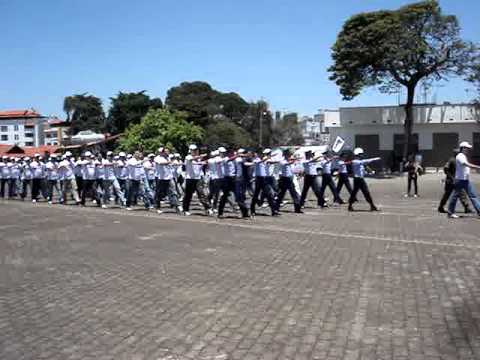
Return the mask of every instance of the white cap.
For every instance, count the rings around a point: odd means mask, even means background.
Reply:
[[[469,142],[465,141],[464,141],[460,143],[459,147],[462,148],[467,148],[471,149],[472,147],[472,146]]]
[[[90,154],[90,158],[95,158],[97,157],[93,154]]]
[[[108,156],[114,155],[113,154],[113,152],[111,151],[109,151],[105,154]]]
[[[218,156],[219,155],[219,151],[217,150],[213,150],[215,151],[211,151],[210,155],[213,156]]]
[[[222,146],[218,148],[218,150],[220,153],[224,153],[227,152],[226,148]]]
[[[3,157],[2,155],[2,159],[7,159],[8,157],[4,155]]]
[[[158,150],[158,152],[162,153],[163,151],[164,153],[164,147],[160,147]]]
[[[35,153],[34,156],[35,157],[40,157],[40,154],[39,153]]]
[[[245,149],[241,148],[236,151],[238,152],[236,153],[241,154],[245,153]]]
[[[62,155],[61,159],[63,160],[67,159],[68,156],[65,154],[63,155]]]
[[[197,150],[198,147],[196,146],[198,145],[192,144],[190,146],[189,144],[189,149],[190,151]]]
[[[127,154],[126,158],[127,156],[127,159],[129,159],[133,157],[132,154]]]
[[[154,157],[156,156],[152,153],[148,154],[149,159],[150,157]]]
[[[57,154],[53,153],[54,154],[50,154],[50,157],[55,158],[57,157]]]
[[[26,161],[30,161],[31,160],[30,157],[25,157],[24,160]]]
[[[72,156],[72,153],[69,151],[68,151],[64,154],[68,157]]]
[[[175,153],[174,156],[178,158],[182,157],[181,156],[179,153]]]
[[[271,153],[271,149],[269,148],[267,148],[263,150],[263,154],[270,154]]]
[[[88,157],[92,155],[93,154],[89,151],[86,151],[84,154],[85,157]]]
[[[118,160],[120,157],[121,156],[115,155],[114,158],[114,160]]]
[[[126,153],[124,152],[120,152],[118,156],[121,157],[126,157]]]
[[[355,148],[353,152],[355,156],[356,155],[359,155],[364,154],[364,150],[361,148]]]

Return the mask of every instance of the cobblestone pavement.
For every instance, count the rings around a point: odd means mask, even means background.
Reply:
[[[370,359],[480,359],[480,220],[470,216],[452,221],[435,212],[441,190],[440,177],[429,175],[421,179],[421,198],[403,199],[404,179],[370,180],[372,194],[383,210],[380,214],[360,211],[348,214],[344,206],[323,210],[308,207],[305,215],[285,214],[279,218],[261,217],[248,221],[230,219],[218,220],[202,216],[180,217],[170,214],[158,215],[141,210],[130,212],[118,210],[0,201],[0,360],[39,359],[171,359]],[[364,202],[357,209],[368,209]]]

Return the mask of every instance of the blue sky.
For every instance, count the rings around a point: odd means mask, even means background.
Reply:
[[[247,100],[266,99],[274,110],[297,111],[303,115],[312,115],[320,108],[335,108],[342,106],[397,104],[397,97],[380,94],[374,90],[368,90],[353,101],[343,102],[335,84],[328,80],[327,68],[331,64],[330,49],[344,21],[355,13],[385,8],[395,8],[412,1],[392,0],[142,0],[131,1],[109,0],[29,0],[0,0],[0,12],[2,16],[0,43],[0,109],[26,108],[33,107],[45,114],[64,115],[62,111],[63,98],[74,93],[88,92],[102,98],[105,105],[109,105],[109,97],[120,91],[134,91],[147,90],[150,95],[164,98],[167,90],[183,81],[203,80],[222,91],[236,91]],[[464,39],[480,42],[480,1],[468,0],[440,0],[444,12],[457,15],[462,26]],[[464,90],[469,86],[458,79],[431,90],[429,100],[444,101],[468,101],[474,94]]]

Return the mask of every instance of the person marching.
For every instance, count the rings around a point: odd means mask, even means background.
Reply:
[[[13,191],[13,197],[17,197],[21,192],[21,159],[18,157],[14,157],[16,158],[12,158],[12,165],[10,173],[11,173],[11,178],[10,183],[12,187]]]
[[[127,161],[127,164],[129,175],[128,195],[126,203],[126,209],[130,211],[133,205],[139,196],[141,196],[143,200],[145,209],[150,209],[151,207],[150,200],[145,187],[146,177],[145,169],[143,165],[143,156],[139,151],[135,151],[134,156]]]
[[[128,197],[129,191],[129,180],[128,182],[129,173],[127,161],[126,154],[125,152],[119,152],[118,158],[115,162],[115,174],[119,184],[125,200],[125,205]]]
[[[58,165],[61,184],[63,205],[67,203],[68,195],[70,192],[78,206],[81,202],[78,192],[77,184],[74,171],[75,163],[73,157],[71,157],[71,153],[67,152],[66,154],[62,156],[62,159]]]
[[[272,216],[278,216],[279,214],[277,208],[276,199],[276,195],[273,189],[273,172],[267,176],[267,162],[271,161],[271,149],[268,148],[263,150],[263,159],[257,154],[253,161],[254,166],[255,186],[254,192],[251,201],[250,210],[251,216],[256,216],[255,208],[258,201],[261,193],[266,197],[270,208]],[[273,165],[269,163],[268,166]]]
[[[352,187],[349,178],[347,164],[347,157],[348,157],[347,153],[344,152],[340,154],[340,158],[336,161],[334,167],[338,170],[338,174],[337,191],[340,197],[341,191],[345,185],[350,197],[352,191]]]
[[[222,179],[220,178],[220,174],[224,175],[223,174],[223,167],[221,163],[220,154],[219,150],[215,150],[210,152],[210,157],[207,161],[207,168],[209,176],[209,192],[208,199],[211,205],[214,212],[217,212],[219,196],[221,188],[222,183]]]
[[[178,203],[178,198],[174,188],[173,180],[174,176],[174,168],[169,157],[168,149],[162,147],[158,149],[157,155],[154,159],[156,182],[155,189],[156,187],[155,199],[157,211],[160,214],[164,212],[161,209],[161,202],[168,196],[171,207],[175,207],[178,213],[182,213],[183,209]]]
[[[62,196],[63,196],[59,183],[60,175],[57,160],[56,154],[52,154],[49,158],[48,162],[47,162],[45,167],[46,171],[47,189],[47,199],[49,204],[53,204],[53,195],[54,189],[58,195],[60,204],[63,202]]]
[[[280,162],[280,167],[279,192],[277,200],[277,209],[279,208],[286,193],[288,191],[294,203],[294,209],[295,213],[304,213],[301,209],[299,196],[297,192],[294,187],[293,179],[294,175],[293,170],[293,164],[295,163],[295,159],[293,159],[289,150],[285,150],[283,153],[284,158]]]
[[[334,202],[339,204],[343,204],[345,203],[340,197],[335,184],[333,180],[332,173],[332,162],[334,159],[334,157],[330,157],[328,150],[323,153],[324,157],[320,162],[322,169],[322,184],[320,190],[320,197],[319,195],[320,206],[323,208],[328,207],[324,199],[325,193],[327,186],[329,187],[334,197]]]
[[[447,213],[445,206],[451,195],[455,187],[456,160],[455,156],[459,153],[459,149],[454,149],[454,155],[448,160],[443,169],[446,176],[444,181],[445,183],[444,189],[444,193],[440,201],[438,209],[438,213]],[[465,213],[472,213],[467,197],[465,190],[462,190],[460,194],[459,198],[464,208]]]
[[[218,211],[218,216],[219,218],[223,217],[224,208],[227,201],[232,191],[235,195],[235,199],[240,209],[242,218],[249,218],[248,209],[245,203],[244,196],[241,196],[240,192],[237,192],[237,172],[238,168],[236,164],[236,160],[241,158],[242,154],[235,154],[231,151],[225,156],[224,165],[224,174],[225,176],[223,182],[222,191],[222,195],[220,199]],[[240,165],[240,175],[240,180],[243,173],[243,169]]]
[[[41,161],[41,158],[39,154],[35,154],[35,160],[30,163],[30,167],[32,170],[32,189],[31,193],[32,197],[32,203],[36,203],[40,194],[42,190],[42,183],[44,179],[45,175],[44,170],[44,165]]]
[[[361,191],[370,206],[370,211],[378,211],[378,208],[374,204],[373,200],[371,197],[368,186],[364,178],[365,174],[365,165],[375,161],[382,160],[378,157],[367,159],[363,158],[364,154],[364,150],[361,148],[355,148],[354,151],[354,161],[353,159],[352,164],[354,179],[354,185],[349,201],[348,211],[354,211],[353,206],[354,201],[355,203],[358,191]]]
[[[449,203],[448,210],[448,218],[459,218],[455,213],[455,209],[458,199],[461,195],[462,191],[465,191],[477,213],[480,217],[480,203],[473,185],[470,181],[470,169],[480,169],[480,167],[469,162],[467,156],[472,148],[471,144],[465,141],[464,141],[459,144],[460,151],[456,158],[455,186],[454,191]]]
[[[21,177],[22,181],[22,185],[21,198],[23,202],[25,198],[27,196],[28,190],[32,191],[32,186],[33,172],[30,166],[31,161],[30,157],[25,157],[22,166],[22,171]]]
[[[300,202],[301,207],[303,207],[307,198],[308,192],[311,186],[314,193],[317,198],[317,202],[320,207],[322,203],[320,196],[321,196],[319,180],[318,175],[318,168],[319,166],[318,161],[320,157],[315,157],[312,151],[305,151],[305,160],[302,161],[304,175],[304,179],[303,188],[301,193]]]
[[[120,200],[121,206],[126,207],[126,200],[123,192],[115,174],[115,161],[113,157],[113,153],[109,150],[106,155],[106,158],[102,160],[105,173],[103,184],[103,200],[105,208],[106,204],[110,202],[110,199],[112,195],[112,187],[115,198],[117,198]]]
[[[206,155],[200,155],[198,147],[193,144],[189,146],[189,153],[185,159],[186,184],[183,205],[184,215],[188,216],[191,215],[190,211],[190,205],[194,191],[196,193],[208,216],[212,216],[213,212],[207,198],[203,184],[201,183],[202,169],[206,162],[202,160]]]
[[[81,205],[85,207],[87,194],[91,196],[95,199],[97,207],[101,207],[101,199],[98,192],[96,187],[97,181],[96,160],[95,156],[90,151],[86,151],[84,155],[85,160],[81,161],[82,167],[82,184]]]

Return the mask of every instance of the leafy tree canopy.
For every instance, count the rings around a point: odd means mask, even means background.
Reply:
[[[224,115],[238,123],[248,109],[248,103],[235,93],[222,93],[212,88],[208,83],[197,81],[195,82],[184,82],[179,85],[168,90],[165,103],[171,110],[183,111],[188,114],[188,121],[204,127],[217,115]]]
[[[70,131],[73,135],[83,130],[91,130],[97,132],[102,132],[105,127],[105,115],[102,106],[102,102],[99,98],[92,95],[88,95],[86,94],[78,94],[65,97],[63,107],[64,110],[67,115],[67,121],[71,123]]]
[[[132,152],[136,150],[141,150],[145,152],[154,152],[161,146],[166,146],[183,154],[187,153],[189,144],[201,142],[204,135],[204,130],[196,125],[190,123],[186,120],[187,114],[181,112],[171,111],[164,109],[151,109],[143,118],[139,124],[132,124],[126,129],[125,134],[120,141],[119,146],[121,150]]]
[[[443,15],[436,0],[428,0],[411,4],[392,11],[380,11],[358,14],[347,20],[338,36],[332,50],[333,64],[329,70],[332,74],[330,78],[336,82],[344,99],[350,100],[360,94],[364,87],[377,86],[383,92],[393,92],[400,86],[407,87],[407,95],[405,129],[406,140],[405,149],[408,149],[413,125],[412,109],[416,85],[421,81],[430,80],[438,80],[454,75],[464,74],[467,65],[471,62],[475,49],[472,44],[464,41],[460,38],[460,27],[456,17],[452,15]]]
[[[121,133],[131,124],[138,124],[148,111],[150,108],[157,109],[164,107],[160,98],[150,98],[145,92],[147,91],[142,91],[140,92],[133,92],[129,93],[119,92],[116,97],[110,98],[111,102],[111,105],[108,116],[107,128],[112,134]]]
[[[237,148],[242,147],[251,147],[255,145],[255,141],[247,131],[227,118],[220,118],[209,123],[205,129],[205,133],[204,144],[212,148],[217,148],[220,146],[233,147]]]
[[[299,123],[297,114],[290,114],[285,116],[274,124],[272,131],[272,140],[274,145],[281,146],[287,146],[300,145],[304,143],[304,140],[301,128]]]

